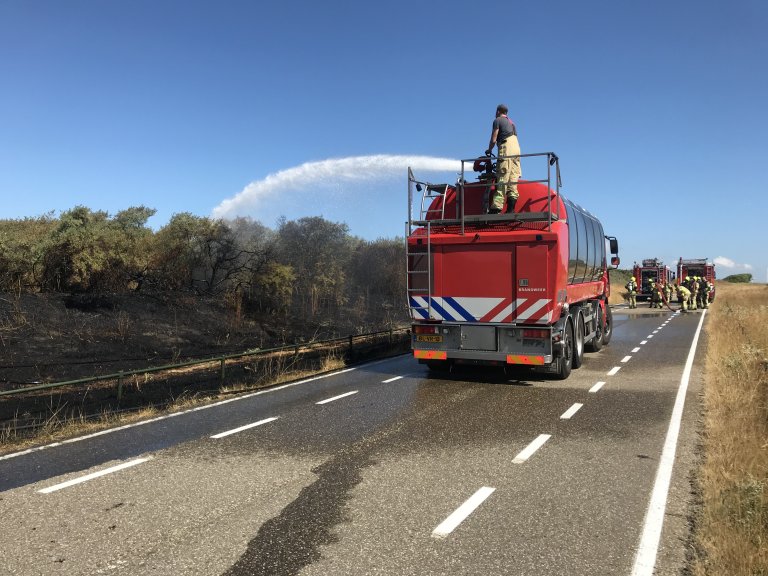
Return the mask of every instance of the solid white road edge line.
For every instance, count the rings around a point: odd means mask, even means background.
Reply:
[[[257,422],[246,425],[233,429],[210,436],[210,438],[214,439],[218,439],[246,430],[268,423],[278,419],[278,417],[269,417],[271,418],[264,419]]]
[[[495,491],[495,488],[489,487],[482,487],[433,530],[432,536],[438,538],[444,538],[449,534],[462,522],[485,500]]]
[[[119,431],[152,423],[215,407],[261,395],[276,392],[288,388],[331,377],[358,369],[358,367],[352,367],[330,373],[317,376],[271,388],[250,393],[213,403],[200,406],[186,410],[172,413],[141,421],[100,431],[90,434],[52,443],[5,455],[0,456],[0,461],[63,445],[89,439]]]
[[[582,406],[583,408],[583,404],[579,403],[574,403],[566,412],[561,415],[560,419],[570,419]]]
[[[315,403],[318,405],[326,404],[345,397],[358,393],[358,392],[359,391],[355,390],[333,397],[317,402]]]
[[[652,576],[654,570],[664,517],[666,504],[671,478],[685,400],[698,340],[706,313],[706,308],[700,320],[692,342],[680,383],[660,461],[646,516],[642,534],[631,576]]]
[[[551,435],[541,434],[533,441],[513,459],[512,463],[522,463],[526,461],[545,443],[551,438]]]
[[[616,374],[621,368],[620,366],[615,366],[617,367],[613,367],[607,374],[608,376],[612,376]]]
[[[601,389],[605,384],[607,382],[602,381],[598,381],[592,388],[590,388],[588,392],[591,393],[595,393]]]
[[[136,459],[96,472],[46,488],[37,491],[40,493],[47,494],[59,490],[78,484],[127,468],[143,463],[151,459],[150,457]]]
[[[403,376],[397,376],[384,381],[381,383],[390,383],[403,378]]]

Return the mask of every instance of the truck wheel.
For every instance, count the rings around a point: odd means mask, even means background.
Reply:
[[[595,336],[586,346],[586,350],[590,352],[597,352],[603,347],[603,336],[604,332],[603,327],[603,315],[602,308],[597,304]]]
[[[603,345],[607,345],[609,343],[612,336],[612,313],[610,307],[606,302],[605,311],[605,318],[603,334]]]
[[[576,369],[580,368],[583,362],[584,348],[585,327],[583,315],[580,310],[576,315],[576,322],[573,347],[574,351],[572,361],[572,368]]]
[[[566,323],[563,334],[563,346],[564,344],[563,356],[557,359],[557,366],[555,374],[555,377],[560,380],[564,380],[568,378],[572,369],[573,347],[573,322],[569,319]]]

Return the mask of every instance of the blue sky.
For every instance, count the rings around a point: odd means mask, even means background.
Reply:
[[[407,215],[406,165],[417,164],[424,179],[456,178],[444,161],[477,156],[486,148],[496,104],[506,102],[518,127],[523,153],[553,151],[560,155],[564,194],[600,218],[607,233],[619,237],[623,267],[652,256],[673,263],[678,257],[718,259],[718,277],[750,271],[759,282],[768,282],[768,253],[763,219],[768,209],[768,186],[763,172],[768,156],[768,3],[761,0],[699,1],[591,1],[387,2],[131,0],[0,0],[0,218],[22,218],[84,206],[113,213],[141,204],[158,210],[149,223],[157,229],[180,211],[203,216],[248,215],[273,228],[279,217],[319,216],[348,224],[351,233],[371,240],[402,236]]]

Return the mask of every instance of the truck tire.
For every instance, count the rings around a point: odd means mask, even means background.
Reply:
[[[605,318],[603,334],[603,345],[607,345],[609,343],[612,336],[612,314],[610,306],[606,302],[605,311]]]
[[[568,378],[572,369],[573,347],[574,333],[572,320],[569,318],[566,322],[563,334],[564,346],[563,355],[557,359],[555,375],[556,379],[563,380]]]
[[[596,317],[595,336],[586,346],[586,350],[590,352],[597,352],[603,347],[603,336],[604,332],[603,327],[603,312],[598,302],[596,306]]]
[[[585,328],[584,318],[582,312],[578,311],[575,318],[575,326],[574,333],[572,367],[574,369],[580,368],[583,363],[584,348]]]

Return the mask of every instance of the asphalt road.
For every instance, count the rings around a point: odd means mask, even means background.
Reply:
[[[687,381],[685,367],[703,313],[684,314],[615,308],[611,345],[587,355],[583,366],[562,382],[521,373],[511,378],[490,370],[463,370],[444,378],[431,375],[408,355],[245,396],[211,406],[0,458],[0,573],[9,575],[94,574],[167,575],[597,575],[677,575],[684,561],[701,392],[702,333]],[[681,383],[688,381],[679,435],[662,457]],[[651,503],[658,470],[671,469],[670,487]],[[657,550],[653,534],[662,531]]]

